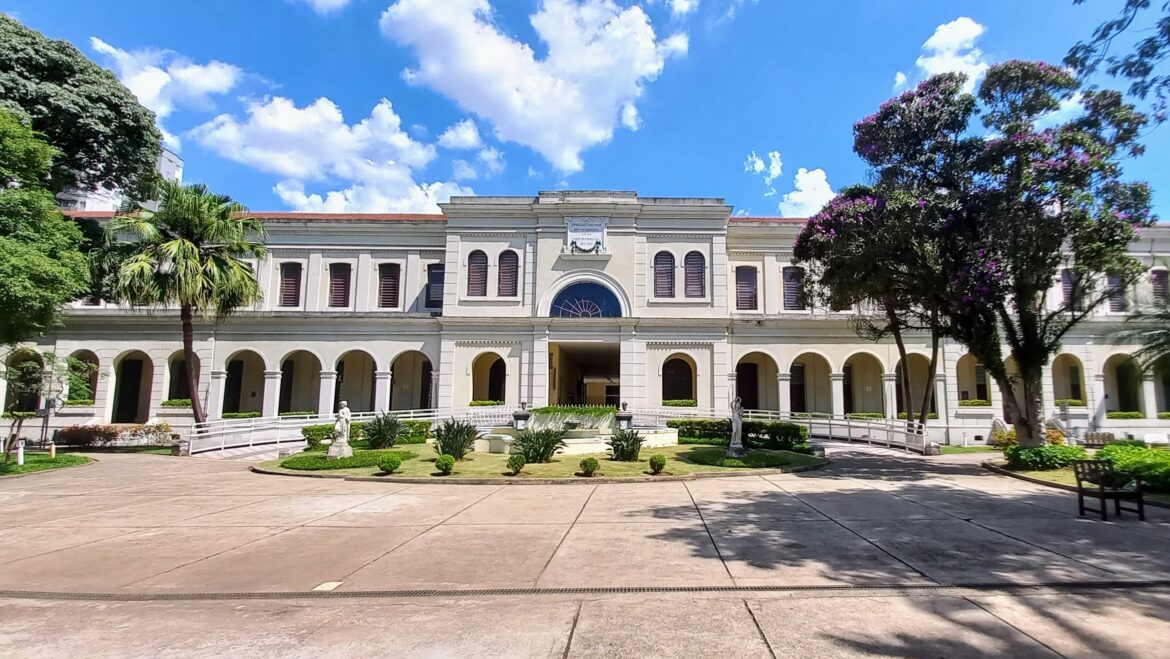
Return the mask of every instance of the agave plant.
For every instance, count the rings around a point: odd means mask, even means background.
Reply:
[[[514,438],[512,447],[525,457],[526,463],[543,463],[550,462],[557,450],[566,447],[564,439],[566,433],[563,429],[549,428],[535,430],[524,430],[517,433]]]
[[[607,442],[612,451],[612,459],[616,461],[621,461],[634,462],[638,460],[639,455],[642,445],[645,440],[637,431],[631,430],[616,430]]]
[[[476,426],[470,422],[447,419],[433,429],[435,451],[441,456],[448,455],[453,457],[457,460],[463,460],[466,454],[474,450],[474,443],[481,435]]]
[[[384,449],[393,447],[405,430],[403,425],[397,417],[391,414],[379,414],[363,425],[363,433],[370,449]]]

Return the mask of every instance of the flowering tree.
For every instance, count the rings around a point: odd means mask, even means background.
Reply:
[[[913,199],[922,212],[900,212],[899,236],[917,244],[906,253],[933,255],[938,265],[907,298],[918,314],[939,312],[937,328],[967,347],[994,379],[1023,446],[1043,444],[1042,373],[1068,331],[1107,300],[1111,291],[1102,283],[1107,275],[1123,286],[1135,282],[1144,268],[1127,253],[1137,226],[1152,222],[1148,185],[1123,181],[1119,158],[1142,152],[1136,137],[1147,120],[1114,91],[1084,89],[1070,71],[1043,63],[1011,61],[990,68],[975,97],[962,91],[964,75],[953,73],[935,76],[881,106],[877,112],[855,125],[855,150],[876,172],[875,194],[881,198]],[[1079,91],[1084,113],[1060,124],[1052,114]],[[1049,303],[1058,272],[1066,267],[1073,275],[1069,298]],[[1009,373],[1003,360],[1011,355],[1019,373]]]

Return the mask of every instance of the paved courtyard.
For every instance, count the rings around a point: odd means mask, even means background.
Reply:
[[[245,462],[141,455],[101,455],[96,465],[0,482],[0,652],[5,656],[115,655],[124,656],[391,654],[398,656],[787,656],[891,655],[956,656],[1009,653],[1013,656],[1164,656],[1170,621],[1170,565],[1170,511],[1152,509],[1148,522],[1078,520],[1073,495],[982,472],[971,455],[925,459],[883,449],[831,445],[832,466],[805,474],[654,483],[496,486],[406,485],[267,476],[250,473]],[[296,594],[316,589],[332,593],[313,600]],[[635,595],[617,589],[653,587]]]

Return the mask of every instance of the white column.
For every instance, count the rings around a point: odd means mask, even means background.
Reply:
[[[274,418],[278,416],[278,408],[280,395],[282,371],[278,370],[266,370],[264,373],[264,385],[262,403],[262,416],[266,418]]]
[[[791,413],[791,373],[787,372],[780,372],[777,374],[778,388],[778,406],[781,413]]]
[[[886,419],[893,419],[897,418],[897,392],[896,388],[897,384],[897,377],[895,373],[882,373],[883,397],[883,406]]]
[[[622,402],[627,402],[630,409],[636,410],[645,405],[644,391],[646,384],[646,351],[645,342],[638,338],[636,331],[632,325],[623,325],[621,331],[620,354],[620,395]]]
[[[374,409],[378,412],[383,412],[387,410],[389,406],[389,401],[392,384],[392,371],[375,371],[374,401]]]
[[[320,373],[320,385],[318,409],[317,411],[319,415],[330,415],[334,414],[337,403],[334,399],[337,379],[337,372],[334,370],[322,370]]]
[[[1058,415],[1059,411],[1056,406],[1055,401],[1055,390],[1054,371],[1050,362],[1045,368],[1041,378],[1043,414],[1045,417]]]
[[[223,409],[224,388],[227,374],[227,370],[211,370],[208,392],[208,397],[206,403],[206,415],[209,420],[215,420],[221,418]]]
[[[739,395],[737,385],[737,373],[734,371],[728,373],[726,378],[727,386],[727,397],[729,402]]]
[[[1106,398],[1105,373],[1094,373],[1092,385],[1094,405],[1092,426],[1094,430],[1100,428],[1102,422],[1105,420],[1107,403]]]
[[[842,416],[845,414],[844,377],[844,373],[830,373],[832,415],[837,416]]]
[[[1151,419],[1156,419],[1158,410],[1157,403],[1157,396],[1154,375],[1151,371],[1142,374],[1143,410],[1146,418]]]
[[[530,383],[527,396],[523,400],[533,407],[542,407],[549,404],[549,383],[550,375],[548,355],[549,345],[547,327],[536,329],[533,341],[530,379]]]
[[[946,378],[944,374],[940,373],[936,373],[935,380],[934,405],[940,420],[946,420],[948,411],[946,397],[947,390],[946,385]]]

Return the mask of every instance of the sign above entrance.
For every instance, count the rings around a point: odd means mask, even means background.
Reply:
[[[607,254],[606,231],[608,218],[602,217],[568,217],[566,221],[567,230],[566,235],[566,240],[563,251],[569,254]]]

